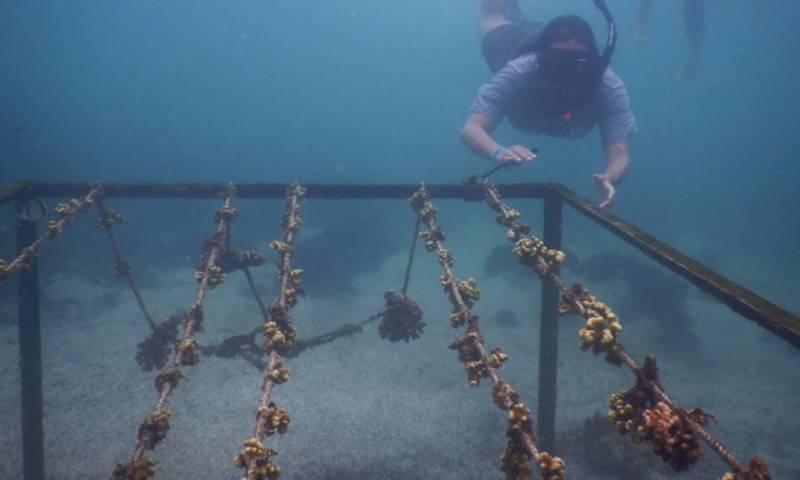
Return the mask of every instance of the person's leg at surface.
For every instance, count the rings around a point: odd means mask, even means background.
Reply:
[[[533,51],[541,29],[541,25],[535,22],[528,21],[522,13],[516,0],[481,0],[481,12],[479,22],[479,29],[482,53],[491,70],[496,72],[503,68],[508,62],[526,53]]]
[[[481,0],[481,11],[479,21],[479,33],[482,40],[488,32],[495,28],[512,23],[522,14],[516,0]]]
[[[650,41],[649,22],[651,8],[654,0],[640,0],[639,5],[639,9],[634,27],[634,37],[635,41],[642,43]]]
[[[684,11],[686,26],[686,32],[689,43],[689,57],[686,64],[679,75],[679,80],[689,80],[696,76],[702,62],[703,48],[703,38],[706,30],[705,21],[705,0],[684,0]]]
[[[507,62],[513,59],[513,47],[516,43],[519,36],[519,26],[505,15],[509,8],[518,10],[517,0],[481,0],[481,8],[478,27],[482,53],[488,65],[493,72],[498,71],[505,66]]]

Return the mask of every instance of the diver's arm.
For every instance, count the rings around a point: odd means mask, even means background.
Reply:
[[[490,158],[500,145],[490,136],[496,127],[498,122],[490,117],[479,113],[471,113],[461,131],[460,139],[462,143],[468,147],[472,152],[484,158]]]
[[[607,208],[613,203],[616,193],[616,186],[627,173],[630,167],[630,162],[629,147],[628,143],[618,143],[605,146],[605,153],[607,161],[607,166],[604,173],[594,175],[594,180],[601,196],[601,200],[598,206],[601,208]]]
[[[507,148],[503,147],[494,140],[491,135],[497,126],[498,121],[486,115],[473,112],[469,116],[461,132],[460,139],[472,152],[482,157],[501,163],[507,162],[516,163],[531,161],[536,158],[535,154],[525,147],[520,145],[512,145]]]
[[[604,175],[608,178],[611,183],[616,184],[625,176],[630,167],[629,147],[628,143],[620,143],[604,146],[605,154],[607,161],[607,167]]]

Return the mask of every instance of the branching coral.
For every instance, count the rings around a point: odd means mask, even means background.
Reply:
[[[436,250],[436,241],[440,242],[446,240],[446,233],[439,226],[435,226],[432,230],[420,232],[419,237],[424,241],[425,247],[428,252],[432,252]]]
[[[545,452],[532,454],[527,447],[524,438],[533,438],[533,429],[530,412],[524,404],[516,402],[511,405],[507,415],[508,427],[507,432],[508,442],[501,455],[501,469],[506,475],[506,479],[530,479],[534,475],[531,463],[532,458],[538,462],[540,458],[551,458]]]
[[[199,363],[198,342],[193,339],[186,339],[179,341],[175,348],[176,355],[180,360],[180,366],[192,366]]]
[[[155,379],[154,382],[157,392],[162,395],[169,390],[173,390],[181,379],[185,377],[179,367],[175,366],[170,366],[161,370]]]
[[[623,393],[614,393],[609,400],[609,406],[608,419],[612,422],[619,433],[624,434],[634,431],[642,422],[643,414],[652,403],[648,390],[647,390],[638,385],[637,386]]]
[[[169,420],[171,413],[169,410],[163,408],[157,410],[140,425],[138,436],[140,443],[148,450],[153,450],[157,444],[165,438],[170,427]]]
[[[280,468],[271,462],[271,458],[276,455],[275,451],[269,448],[265,448],[257,438],[252,438],[244,441],[244,447],[234,459],[233,462],[235,467],[247,469],[246,475],[248,479],[251,478],[259,480],[279,478],[280,472]]]
[[[622,330],[620,320],[610,307],[598,300],[579,284],[575,284],[571,288],[564,291],[562,295],[562,301],[559,307],[559,312],[563,315],[569,313],[576,313],[582,316],[586,321],[585,327],[579,331],[581,349],[585,351],[591,349],[595,355],[604,354],[607,361],[616,365],[621,365],[619,336]]]
[[[502,201],[499,193],[492,183],[485,179],[479,181],[484,190],[486,203],[497,213],[496,220],[499,224],[508,227],[507,239],[515,244],[512,252],[518,257],[521,264],[531,267],[540,277],[544,278],[557,271],[557,267],[567,259],[563,251],[548,248],[540,239],[529,235],[531,229],[529,224],[519,221],[520,212],[511,208]]]
[[[564,478],[566,465],[563,460],[557,457],[553,457],[546,452],[542,452],[537,458],[542,475],[543,480],[563,480]]]
[[[290,417],[285,409],[278,408],[274,402],[270,401],[267,406],[259,407],[257,412],[258,424],[263,425],[264,431],[264,435],[269,436],[278,433],[282,434],[287,432],[290,421]],[[284,383],[283,377],[279,377],[278,381],[273,380],[274,384]],[[271,373],[277,370],[270,370]],[[284,378],[288,379],[288,375]],[[273,377],[269,376],[270,380]]]
[[[699,459],[701,452],[697,438],[692,428],[687,421],[685,412],[676,412],[663,402],[659,402],[651,409],[646,410],[643,415],[643,421],[636,431],[637,438],[651,442],[654,453],[659,456],[676,471],[685,471]]]
[[[272,381],[276,384],[281,384],[287,382],[291,374],[291,370],[284,367],[282,361],[278,361],[273,365],[271,365],[271,370],[268,371],[267,376]]]
[[[114,225],[124,223],[124,217],[118,212],[114,210],[104,208],[102,204],[102,194],[97,199],[97,204],[100,215],[96,220],[95,225],[98,230],[105,230],[110,228]]]
[[[157,324],[155,330],[139,344],[137,346],[136,360],[142,369],[149,371],[163,368],[166,363],[170,350],[169,345],[177,343],[178,330],[178,326],[181,322],[181,316],[174,315]]]
[[[402,340],[408,342],[409,340],[418,338],[423,332],[425,324],[422,320],[422,311],[418,304],[406,296],[390,290],[384,294],[385,306],[378,329],[380,337],[395,342]]]
[[[112,474],[109,476],[107,480],[146,480],[155,475],[155,467],[154,462],[143,456],[142,457],[127,464],[118,464]]]
[[[657,366],[653,357],[647,357],[635,386],[624,393],[615,393],[610,397],[608,417],[621,434],[632,433],[635,440],[651,442],[653,453],[659,456],[676,471],[685,471],[695,463],[701,455],[698,436],[692,425],[706,425],[714,418],[699,409],[687,411],[674,408],[659,399],[653,387],[659,388]]]

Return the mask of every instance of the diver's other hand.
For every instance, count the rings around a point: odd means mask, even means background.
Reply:
[[[536,154],[526,147],[521,145],[512,145],[503,149],[493,156],[494,162],[501,164],[507,164],[514,165],[532,161],[536,159]]]
[[[613,202],[616,194],[616,191],[614,186],[606,174],[595,174],[593,177],[594,181],[601,199],[598,207],[602,209],[608,209]]]

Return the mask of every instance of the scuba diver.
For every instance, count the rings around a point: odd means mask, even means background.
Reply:
[[[534,152],[519,144],[504,146],[494,140],[491,135],[504,117],[508,117],[514,128],[525,133],[570,138],[582,138],[598,124],[607,164],[605,172],[593,176],[601,198],[599,207],[606,208],[615,200],[616,186],[630,168],[628,138],[637,131],[636,121],[630,109],[628,94],[624,84],[608,67],[616,42],[616,27],[604,0],[593,0],[608,23],[608,38],[603,53],[599,52],[592,29],[586,21],[574,15],[559,16],[544,26],[524,19],[515,0],[482,0],[479,28],[483,57],[496,75],[479,89],[461,133],[461,141],[476,154],[497,163],[510,165],[533,161],[536,157]]]
[[[703,36],[705,32],[705,0],[683,0],[683,6],[686,34],[689,41],[689,59],[678,76],[678,80],[689,80],[695,77],[700,66],[702,58]],[[634,31],[634,38],[638,41],[644,43],[650,40],[649,21],[650,11],[654,0],[640,0],[639,10]]]

